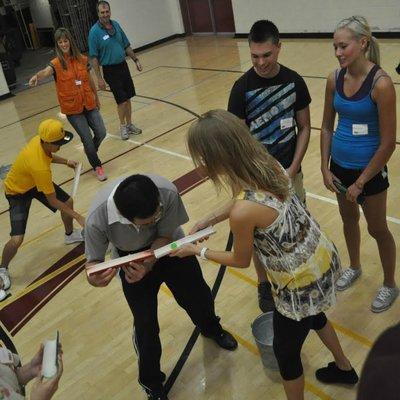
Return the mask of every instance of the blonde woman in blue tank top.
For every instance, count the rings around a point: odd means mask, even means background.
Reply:
[[[379,48],[376,40],[372,35],[366,19],[358,16],[345,19],[338,24],[334,34],[334,49],[341,68],[329,75],[326,88],[324,112],[321,133],[321,168],[325,186],[337,195],[350,262],[350,267],[346,269],[336,284],[338,290],[344,290],[351,286],[361,275],[359,218],[360,214],[358,203],[361,204],[368,226],[368,231],[377,243],[384,276],[383,283],[371,305],[372,312],[382,312],[391,306],[399,294],[394,278],[396,258],[396,247],[394,239],[388,228],[386,218],[387,189],[389,186],[388,173],[386,165],[395,149],[396,131],[396,102],[394,86],[390,78],[379,66]],[[334,133],[334,124],[337,113],[339,122]]]
[[[322,341],[331,352],[335,361],[316,371],[316,376],[321,382],[355,384],[359,379],[343,351],[333,328],[324,312],[335,303],[335,282],[341,272],[340,260],[335,246],[327,237],[296,195],[285,170],[250,133],[245,122],[225,110],[214,110],[206,113],[190,127],[187,140],[188,148],[196,166],[218,186],[223,186],[232,192],[232,201],[196,224],[190,233],[228,219],[233,236],[233,251],[218,251],[194,244],[182,247],[172,254],[181,257],[196,255],[230,267],[244,268],[249,267],[254,249],[257,254],[269,279],[276,308],[273,315],[274,335],[273,347],[277,359],[287,399],[304,400],[304,378],[301,357],[301,349],[310,330],[315,330]]]

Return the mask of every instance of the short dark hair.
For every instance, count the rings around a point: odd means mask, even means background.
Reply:
[[[114,194],[113,198],[116,206],[121,215],[132,222],[135,217],[142,218],[147,218],[155,214],[156,211],[159,204],[159,192],[157,187],[149,177],[140,174],[136,174],[128,177],[119,184]]]
[[[99,7],[100,5],[104,5],[108,6],[109,9],[111,9],[110,4],[108,1],[103,0],[99,1],[98,2],[96,5],[97,14],[99,11]]]
[[[274,23],[268,20],[257,20],[252,26],[248,38],[249,44],[250,42],[259,43],[263,43],[267,41],[270,41],[275,44],[279,44],[279,33],[278,29]]]

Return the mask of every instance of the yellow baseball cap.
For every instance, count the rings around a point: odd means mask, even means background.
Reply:
[[[63,145],[71,141],[73,137],[73,133],[64,130],[62,122],[58,120],[54,119],[46,119],[40,123],[38,130],[38,134],[43,142],[45,142],[57,145]]]

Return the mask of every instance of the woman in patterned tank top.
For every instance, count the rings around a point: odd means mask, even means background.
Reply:
[[[304,399],[304,379],[300,353],[303,344],[310,330],[315,330],[322,341],[332,353],[335,361],[316,371],[317,378],[326,383],[342,383],[355,384],[358,380],[357,374],[344,354],[334,330],[324,313],[335,301],[335,282],[341,271],[340,262],[335,246],[324,234],[317,223],[294,193],[290,180],[282,167],[249,132],[245,123],[232,114],[222,110],[214,110],[206,113],[190,127],[187,140],[190,153],[199,170],[210,178],[217,187],[225,187],[232,192],[232,201],[195,225],[191,233],[208,226],[228,219],[234,240],[233,251],[215,251],[195,244],[185,245],[173,254],[182,257],[194,254],[223,265],[240,268],[249,268],[254,247],[255,248],[271,282],[276,309],[274,313],[274,350],[279,366],[287,399],[300,400]]]

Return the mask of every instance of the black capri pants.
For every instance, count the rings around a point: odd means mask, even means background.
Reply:
[[[299,321],[294,320],[284,316],[275,309],[273,321],[274,335],[273,348],[279,367],[281,376],[285,380],[293,380],[299,378],[303,373],[303,368],[301,360],[301,350],[304,342],[310,330],[319,330],[325,327],[327,320],[326,315],[322,313],[304,318]]]

